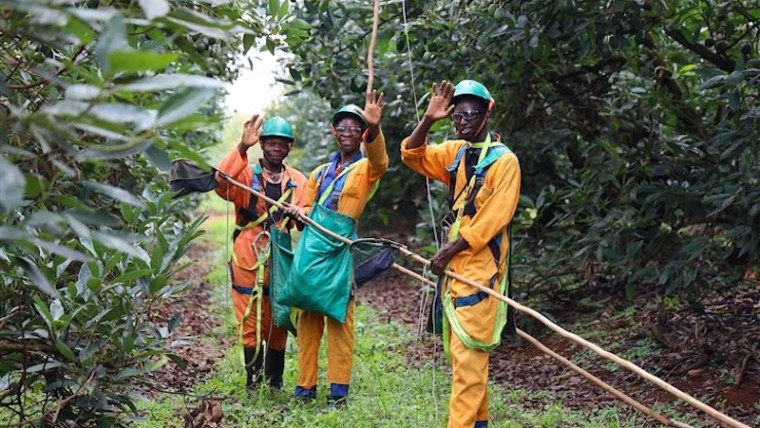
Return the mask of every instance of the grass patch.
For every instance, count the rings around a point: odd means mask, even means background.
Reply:
[[[293,426],[324,427],[444,427],[448,416],[448,399],[450,387],[450,377],[445,366],[429,363],[411,364],[405,353],[413,338],[405,327],[393,323],[383,324],[371,308],[364,306],[356,306],[356,342],[354,368],[348,406],[338,409],[325,404],[330,385],[326,381],[326,356],[324,342],[321,349],[318,397],[314,402],[302,403],[291,397],[297,377],[295,340],[289,339],[285,377],[285,388],[281,391],[271,391],[264,385],[251,395],[245,391],[240,346],[235,346],[216,366],[212,377],[194,389],[193,394],[222,398],[226,426],[288,427]],[[573,411],[558,403],[551,403],[546,394],[520,390],[507,390],[491,384],[490,391],[491,427],[584,427],[588,428],[641,427],[643,421],[635,415],[627,415],[618,408],[606,408],[589,412]],[[163,401],[145,406],[148,416],[139,426],[145,427],[181,427],[180,411],[188,405],[176,397],[168,397]],[[521,405],[524,401],[534,402],[538,400],[546,402],[540,409],[523,409]]]
[[[440,354],[438,363],[411,361],[408,350],[416,339],[405,327],[395,323],[381,323],[373,310],[365,305],[356,305],[356,340],[354,366],[348,405],[343,408],[333,408],[325,403],[330,388],[326,378],[326,342],[321,345],[318,397],[313,402],[303,403],[292,398],[297,376],[296,345],[294,337],[289,337],[284,377],[285,385],[283,391],[271,391],[264,385],[251,395],[245,390],[241,346],[236,344],[215,366],[210,378],[195,387],[189,396],[164,395],[154,402],[140,402],[140,408],[145,416],[136,425],[144,428],[183,427],[182,416],[198,405],[201,397],[221,398],[225,426],[288,427],[445,427],[448,416],[448,401],[451,383],[450,372]],[[490,385],[491,427],[545,427],[624,428],[645,426],[644,421],[637,415],[611,407],[587,412],[570,410],[543,391],[534,392],[521,389],[506,389],[496,385]],[[224,216],[209,219],[204,227],[207,232],[203,239],[219,248],[212,257],[215,267],[206,279],[215,290],[210,310],[224,319],[220,333],[235,336],[235,321],[230,309],[225,242],[228,231]],[[205,346],[215,346],[210,339],[204,339]]]

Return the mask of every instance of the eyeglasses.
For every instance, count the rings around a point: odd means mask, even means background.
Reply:
[[[353,136],[361,134],[363,130],[359,127],[348,127],[338,126],[340,127],[335,127],[335,131],[339,134],[348,135],[353,135]]]
[[[464,111],[462,112],[456,112],[451,114],[451,119],[456,122],[466,121],[470,121],[474,119],[485,112],[481,111]]]

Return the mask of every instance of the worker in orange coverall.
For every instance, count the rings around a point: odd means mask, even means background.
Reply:
[[[376,91],[367,94],[364,110],[355,105],[344,106],[333,115],[332,132],[337,141],[338,151],[330,155],[329,162],[318,167],[311,173],[307,187],[305,209],[301,210],[296,207],[287,208],[286,213],[295,216],[305,216],[315,203],[321,203],[323,207],[351,217],[358,223],[366,204],[388,166],[388,158],[380,125],[384,106],[382,92],[378,97]],[[354,339],[354,301],[352,297],[348,304],[346,323],[342,323],[316,312],[302,311],[298,320],[297,330],[299,373],[294,397],[311,400],[316,397],[319,346],[326,324],[328,362],[327,379],[330,384],[328,402],[337,405],[345,404],[349,390],[353,361]],[[360,148],[363,143],[366,153],[366,159]]]
[[[261,380],[262,367],[270,386],[274,389],[282,388],[287,330],[275,325],[269,295],[269,238],[267,231],[272,227],[285,227],[288,231],[295,222],[290,221],[263,199],[230,184],[217,174],[219,185],[216,189],[218,195],[234,204],[236,213],[236,229],[233,235],[233,248],[230,269],[232,277],[232,298],[240,336],[243,342],[246,377],[246,387],[251,391]],[[275,200],[292,205],[304,205],[307,178],[299,171],[283,163],[290,151],[294,142],[293,129],[285,119],[273,116],[264,122],[259,115],[255,115],[245,123],[241,141],[221,162],[218,167],[219,171]],[[249,162],[248,149],[260,142],[263,157],[255,162]]]
[[[518,158],[502,143],[499,134],[488,130],[488,120],[493,111],[494,102],[485,86],[473,80],[465,80],[454,86],[446,81],[433,85],[432,96],[423,119],[401,145],[401,160],[412,169],[429,178],[441,181],[449,187],[449,205],[451,210],[445,221],[448,242],[431,258],[431,270],[441,278],[439,291],[442,303],[444,347],[451,362],[453,379],[450,399],[448,428],[488,427],[488,375],[489,351],[498,346],[503,332],[514,332],[514,321],[511,308],[486,293],[443,275],[447,269],[505,295],[509,295],[510,224],[519,201],[521,180]],[[433,123],[451,116],[457,139],[428,146],[427,135]]]

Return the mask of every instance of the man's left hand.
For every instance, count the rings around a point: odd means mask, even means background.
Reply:
[[[363,111],[363,115],[370,128],[376,128],[379,126],[382,116],[383,110],[386,105],[383,101],[385,93],[381,92],[378,97],[376,89],[371,91],[367,93],[365,105]]]

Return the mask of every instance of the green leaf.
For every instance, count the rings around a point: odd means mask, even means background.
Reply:
[[[49,360],[39,364],[34,365],[30,367],[25,370],[26,373],[36,373],[42,371],[54,369],[62,366],[61,362],[54,360]]]
[[[144,365],[144,372],[149,373],[154,371],[164,366],[168,361],[168,359],[164,357],[154,360],[150,361]]]
[[[183,317],[183,313],[181,312],[176,312],[171,318],[168,323],[167,330],[168,328],[169,333],[172,333],[177,327],[180,323]]]
[[[288,22],[288,25],[305,31],[309,31],[312,28],[310,24],[304,20],[299,18],[296,18]]]
[[[149,276],[154,271],[149,268],[144,268],[142,269],[136,269],[127,271],[115,278],[111,282],[112,284],[127,283],[132,281],[137,278]]]
[[[280,8],[280,4],[278,0],[269,0],[268,5],[268,9],[269,15],[273,17],[277,17]]]
[[[39,295],[34,295],[33,300],[35,303],[35,307],[37,310],[43,317],[49,325],[53,320],[53,317],[47,306],[44,302]]]
[[[67,360],[71,361],[75,361],[75,357],[74,354],[70,348],[64,343],[59,339],[60,340],[56,340],[55,345],[58,350]]]
[[[192,31],[200,33],[213,38],[224,39],[231,35],[227,32],[235,25],[215,18],[196,11],[185,8],[180,8],[171,11],[164,19],[186,28]]]
[[[104,25],[105,30],[101,34],[100,38],[95,46],[95,53],[101,68],[107,71],[109,63],[108,58],[110,53],[117,50],[125,50],[129,49],[129,45],[127,41],[126,28],[123,17],[121,13],[116,13],[108,23]]]
[[[157,112],[151,109],[144,109],[138,106],[132,104],[118,103],[106,103],[104,104],[97,104],[91,107],[89,111],[89,115],[98,119],[109,122],[117,126],[124,126],[124,124],[134,124],[135,131],[140,132],[153,126],[156,120]]]
[[[67,247],[54,243],[38,239],[33,239],[31,242],[49,252],[54,253],[75,261],[87,261],[87,256],[80,252],[71,248]]]
[[[168,173],[171,169],[171,162],[169,157],[166,151],[158,147],[154,144],[147,149],[144,153],[146,157],[154,166],[160,170]]]
[[[184,74],[160,74],[155,76],[134,81],[130,83],[116,86],[116,90],[139,92],[142,91],[155,91],[180,88],[181,87],[216,88],[224,88],[226,83],[216,79],[200,76]]]
[[[209,164],[199,153],[195,151],[190,149],[179,141],[175,140],[170,140],[169,143],[172,148],[178,151],[181,156],[190,159],[196,163],[205,170],[209,170],[212,168]]]
[[[186,88],[176,93],[164,102],[159,110],[158,117],[156,124],[162,126],[179,120],[193,113],[202,107],[207,106],[209,102],[216,94],[216,90],[209,88]]]
[[[141,371],[135,368],[129,367],[124,369],[123,369],[116,375],[114,379],[117,380],[121,380],[137,375],[141,374]]]
[[[6,226],[0,226],[0,241],[6,241],[26,239],[30,236],[29,233],[17,228]]]
[[[164,16],[169,13],[170,9],[169,3],[165,0],[139,0],[140,7],[141,7],[144,13],[146,18],[151,20],[158,17]]]
[[[149,263],[150,259],[149,255],[143,249],[128,242],[120,237],[104,232],[93,232],[92,235],[94,239],[106,247],[120,252],[125,253]]]
[[[55,298],[59,298],[58,292],[50,283],[45,275],[40,270],[37,265],[23,257],[19,259],[21,267],[26,273],[30,281],[34,286],[47,295]]]
[[[253,34],[247,33],[243,35],[243,54],[245,54],[248,52],[255,42],[255,37]]]
[[[101,93],[101,89],[93,85],[85,84],[73,84],[66,87],[65,92],[65,96],[67,99],[82,100],[90,100],[95,98]]]
[[[64,309],[60,299],[55,299],[51,302],[50,307],[50,313],[52,316],[52,320],[55,321],[60,319],[64,314]]]
[[[118,201],[123,202],[138,207],[143,207],[143,202],[129,192],[123,189],[109,185],[89,181],[85,181],[84,186],[96,192]]]
[[[0,205],[4,210],[9,211],[19,206],[23,200],[26,184],[26,179],[20,169],[15,165],[6,161],[4,157],[0,157],[0,196]]]
[[[286,0],[284,0],[281,4],[277,13],[277,17],[282,20],[287,14],[289,10],[290,6],[290,2]]]
[[[204,70],[208,70],[208,64],[207,59],[203,56],[199,54],[195,47],[191,42],[188,37],[184,36],[178,36],[175,41],[176,45],[184,52],[189,55],[193,62],[201,66]],[[245,35],[244,37],[244,43],[245,41]]]
[[[156,294],[166,285],[167,281],[167,277],[164,275],[158,275],[151,280],[149,287],[149,292],[152,294]]]
[[[151,51],[127,50],[109,51],[108,58],[108,63],[109,67],[112,72],[135,72],[151,70],[162,70],[178,59],[179,55],[175,53],[159,53]]]
[[[92,358],[92,357],[100,348],[103,344],[107,343],[107,339],[102,339],[91,343],[86,347],[81,349],[79,353],[79,359],[80,363],[84,363]]]

